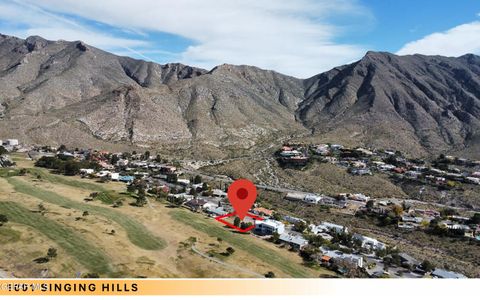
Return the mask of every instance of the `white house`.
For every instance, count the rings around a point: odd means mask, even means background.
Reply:
[[[322,232],[326,232],[333,231],[337,233],[348,233],[348,228],[344,226],[331,223],[327,222],[322,222],[321,224],[317,225],[310,224],[310,228],[313,234],[318,234]]]
[[[360,268],[364,267],[363,266],[363,257],[359,255],[351,254],[346,254],[338,250],[332,251],[334,250],[328,250],[322,247],[319,249],[322,251],[323,255],[330,257],[334,260],[347,262],[355,265]]]
[[[215,197],[225,198],[227,197],[227,193],[222,190],[218,189],[213,189],[212,191],[212,195]]]
[[[285,197],[286,200],[295,201],[303,201],[306,195],[304,193],[290,192],[291,193],[287,193]]]
[[[190,180],[186,179],[179,179],[178,178],[177,183],[181,185],[188,186],[190,184]]]
[[[6,145],[9,146],[17,146],[19,145],[19,141],[16,139],[6,139],[5,142]]]
[[[271,235],[275,232],[279,233],[280,234],[284,233],[285,229],[285,225],[281,222],[274,220],[270,219],[267,219],[263,220],[259,220],[255,221],[255,231],[260,234],[263,235]]]
[[[93,169],[80,169],[80,174],[89,175],[93,174],[96,171]]]
[[[108,176],[112,173],[109,171],[103,170],[98,172],[94,175],[97,177],[101,177],[100,178],[107,176]]]
[[[281,234],[280,235],[279,240],[287,244],[288,244],[295,249],[301,249],[307,245],[308,245],[308,242],[301,234],[297,233],[289,232],[285,232]]]
[[[361,243],[361,247],[364,248],[375,250],[382,250],[386,248],[386,245],[383,243],[373,238],[365,236],[358,234],[354,234],[353,237],[353,239],[359,240]]]
[[[318,204],[322,199],[322,197],[318,195],[312,194],[306,194],[302,201],[306,203],[313,204]]]
[[[118,181],[120,177],[120,174],[118,173],[111,173],[110,175],[110,179],[113,181]]]

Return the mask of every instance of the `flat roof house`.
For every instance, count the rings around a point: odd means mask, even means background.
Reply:
[[[307,245],[308,245],[308,242],[301,234],[297,233],[289,232],[285,232],[281,234],[280,235],[279,240],[291,246],[292,248],[297,249],[301,249]]]
[[[255,232],[262,235],[271,235],[275,232],[279,233],[280,234],[284,233],[285,229],[285,225],[281,222],[274,220],[270,219],[266,219],[264,220],[259,220],[255,222]]]

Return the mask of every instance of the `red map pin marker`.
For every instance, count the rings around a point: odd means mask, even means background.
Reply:
[[[239,218],[243,220],[254,203],[256,199],[257,193],[256,186],[250,181],[246,179],[240,179],[235,181],[229,186],[227,195],[230,202]]]

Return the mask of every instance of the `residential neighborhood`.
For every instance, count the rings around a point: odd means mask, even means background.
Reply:
[[[255,203],[249,213],[258,216],[259,220],[248,217],[239,221],[238,227],[245,228],[254,225],[254,230],[249,234],[254,238],[265,239],[288,250],[298,252],[306,264],[321,266],[332,270],[345,277],[386,277],[419,278],[427,276],[439,278],[460,278],[464,275],[448,270],[432,267],[428,261],[420,261],[377,238],[361,234],[354,228],[328,221],[316,223],[288,214],[284,215]],[[135,206],[146,206],[150,205],[145,195],[155,199],[163,199],[171,205],[184,208],[213,218],[226,215],[235,211],[227,199],[227,184],[203,179],[201,175],[194,175],[184,170],[178,161],[169,161],[147,151],[143,153],[111,153],[106,151],[87,149],[67,149],[64,145],[58,148],[43,146],[23,149],[36,166],[46,168],[68,176],[75,175],[101,182],[121,182],[125,184],[126,190],[139,195]],[[318,194],[299,190],[283,193],[283,199],[307,207],[325,207],[356,218],[373,217],[388,225],[394,224],[399,231],[421,230],[434,235],[461,236],[480,242],[480,214],[446,209],[426,209],[414,199],[398,199],[376,198],[360,193],[340,193],[332,195]],[[279,153],[281,164],[287,167],[304,167],[307,160],[318,158],[327,163],[337,164],[348,169],[351,176],[365,176],[378,171],[397,176],[403,176],[437,186],[440,182],[458,181],[467,184],[477,184],[473,178],[478,178],[478,171],[469,173],[458,170],[445,171],[431,167],[424,162],[411,162],[392,151],[377,151],[361,148],[347,149],[340,145],[324,145],[306,146],[284,146]],[[14,166],[7,153],[18,151],[21,147],[17,140],[7,140],[4,144],[5,153],[0,158],[1,168],[10,168]],[[459,159],[446,156],[439,159],[464,166],[477,167],[479,162]],[[92,193],[90,201],[98,196]],[[122,203],[114,203],[114,208]]]

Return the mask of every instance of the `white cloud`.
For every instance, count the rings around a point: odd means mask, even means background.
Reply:
[[[449,30],[428,35],[416,41],[410,42],[403,46],[397,53],[398,55],[415,54],[435,55],[454,56],[459,56],[468,53],[480,54],[480,21],[469,23],[457,26]]]
[[[346,26],[337,26],[328,20],[332,17],[345,16],[352,20],[372,21],[372,15],[355,0],[306,0],[288,1],[266,0],[175,0],[138,0],[134,1],[98,0],[27,0],[14,2],[40,8],[45,12],[65,17],[71,15],[103,23],[128,32],[165,32],[181,36],[192,41],[192,45],[178,55],[181,62],[206,68],[225,63],[254,65],[301,77],[310,76],[361,57],[366,50],[363,46],[336,43],[335,39],[344,32]],[[63,26],[37,26],[28,30],[50,38],[58,38],[64,34],[63,40],[74,36],[100,47],[111,49],[108,45],[133,47],[140,41],[119,39],[100,32],[81,33],[82,29],[74,24],[67,24],[69,29],[62,28],[67,23],[55,21]],[[138,35],[142,39],[149,39],[145,36]],[[30,20],[22,16],[22,20]]]
[[[96,47],[106,49],[114,49],[118,48],[129,51],[130,55],[135,52],[131,47],[145,47],[149,43],[143,40],[118,38],[108,34],[91,29],[69,19],[48,12],[35,6],[34,6],[15,1],[12,3],[0,3],[0,20],[12,25],[0,29],[2,33],[12,35],[23,38],[34,35],[38,35],[51,40],[81,40]],[[22,15],[22,18],[17,17]]]

